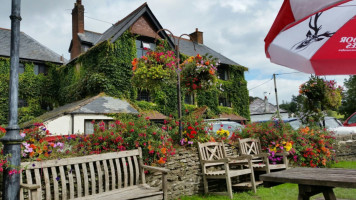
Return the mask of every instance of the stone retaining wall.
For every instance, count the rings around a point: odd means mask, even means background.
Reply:
[[[335,151],[336,149],[336,154],[337,160],[341,161],[345,160],[349,160],[356,161],[356,134],[354,134],[352,135],[337,136],[336,138],[337,140],[335,145],[334,146]]]
[[[199,158],[198,151],[196,147],[191,147],[187,148],[179,148],[174,156],[172,156],[166,164],[165,168],[172,170],[168,176],[168,199],[176,199],[183,195],[188,196],[204,192],[203,191],[203,183],[201,173],[201,168]],[[161,179],[161,175],[158,173],[151,174],[146,174],[146,181],[149,185],[157,187],[161,187],[162,182]]]

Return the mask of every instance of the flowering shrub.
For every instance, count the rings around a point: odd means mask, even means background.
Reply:
[[[284,151],[290,152],[289,157],[292,163],[299,166],[318,167],[324,167],[332,163],[335,155],[331,145],[335,139],[330,133],[323,129],[314,128],[312,129],[308,127],[295,130],[293,130],[289,124],[285,124],[282,122],[276,124],[273,122],[269,122],[265,123],[255,123],[249,124],[238,134],[232,137],[231,143],[236,143],[237,138],[260,138],[262,150],[271,154],[269,158],[272,162],[278,162],[282,159],[274,154]]]
[[[185,60],[181,66],[182,68],[182,81],[183,85],[187,87],[189,92],[196,90],[208,89],[215,85],[217,79],[216,75],[217,67],[219,63],[214,59],[210,56],[209,58],[207,55],[203,56],[197,54],[197,56],[192,56]]]
[[[146,56],[142,56],[141,58],[135,58],[132,62],[132,68],[133,74],[132,81],[137,87],[141,88],[150,89],[158,87],[166,82],[172,81],[176,76],[176,59],[175,55],[173,51],[164,51],[163,45],[159,45],[155,51],[150,50],[145,48],[147,51]]]
[[[312,76],[308,81],[304,83],[300,86],[299,93],[307,98],[303,105],[304,105],[304,112],[306,115],[305,117],[310,119],[304,119],[305,122],[309,122],[310,120],[319,121],[324,117],[322,111],[328,109],[332,109],[330,110],[336,109],[341,105],[342,93],[343,89],[341,86],[337,86],[335,81],[332,80],[328,81],[323,79],[316,76]]]

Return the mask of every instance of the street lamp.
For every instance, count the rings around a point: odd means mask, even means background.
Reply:
[[[162,31],[166,31],[170,33],[172,37],[174,43],[175,49],[175,54],[177,55],[176,59],[177,65],[176,73],[177,71],[177,93],[178,107],[177,105],[178,113],[179,131],[180,139],[182,139],[182,123],[181,119],[182,115],[181,94],[180,77],[179,60],[180,62],[179,55],[180,57],[179,47],[179,43],[183,36],[189,36],[187,37],[191,38],[191,36],[187,34],[183,34],[178,38],[178,42],[177,44],[173,34],[170,30],[166,29],[161,29],[156,32],[157,34]],[[195,49],[195,44],[193,41],[194,51]]]
[[[9,171],[14,169],[17,170],[19,169],[21,160],[21,143],[23,140],[19,133],[18,118],[18,80],[19,54],[20,32],[20,20],[21,22],[20,10],[21,0],[12,0],[12,9],[10,18],[11,20],[11,44],[10,61],[11,65],[10,74],[10,80],[9,111],[9,123],[6,134],[0,141],[4,144],[4,148],[3,152],[6,157],[7,155],[7,161],[12,165],[8,168],[6,168],[3,174],[3,190],[2,199],[7,200],[19,200],[20,180],[20,174],[16,173],[9,176]]]

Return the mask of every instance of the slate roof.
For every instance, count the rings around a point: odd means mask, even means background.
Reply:
[[[89,44],[94,45],[97,40],[98,42],[99,38],[103,35],[100,33],[93,32],[91,31],[85,30],[84,33],[78,33],[79,38],[81,42],[91,43]]]
[[[265,104],[264,100],[260,98],[256,98],[253,102],[250,103],[249,107],[250,111],[250,115],[255,115],[268,114],[272,114],[276,112],[277,112],[277,106],[270,103],[268,103],[268,112],[265,112]],[[287,111],[283,109],[280,108],[280,113],[287,113]]]
[[[61,61],[61,56],[40,43],[28,35],[21,31],[20,36],[20,48],[19,53],[20,59],[25,59],[39,61],[44,61],[63,64],[66,60]],[[10,57],[11,34],[11,30],[9,29],[0,28],[0,56]]]
[[[158,30],[162,29],[163,28],[150,9],[147,4],[146,2],[139,7],[124,18],[116,23],[102,34],[102,36],[96,41],[94,45],[106,40],[110,40],[112,42],[116,41],[119,37],[135,23],[141,16],[146,15],[151,19],[153,24],[156,28]],[[168,35],[163,31],[162,30],[159,34],[162,38],[166,38],[168,39],[168,43],[173,47],[174,47],[173,43],[169,39]]]
[[[106,94],[100,94],[96,96],[91,97],[59,107],[40,116],[35,119],[35,121],[46,121],[57,118],[64,115],[71,114],[104,114],[125,113],[138,114],[138,111],[131,106],[127,101],[105,95]],[[23,123],[22,125],[24,128],[32,125],[32,121]]]
[[[193,43],[192,41],[185,39],[181,39],[179,43],[179,48],[180,52],[189,56],[194,56],[198,54],[203,55],[208,54],[220,60],[221,63],[229,65],[235,65],[239,66],[241,65],[233,61],[219,53],[210,48],[203,44]],[[195,51],[194,48],[194,44],[195,46]],[[177,41],[177,37],[175,37],[176,39]],[[178,41],[175,42],[178,43]]]

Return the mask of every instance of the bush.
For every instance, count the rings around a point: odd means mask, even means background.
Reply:
[[[246,125],[242,132],[234,135],[231,139],[232,144],[236,144],[238,138],[259,138],[261,142],[261,147],[263,151],[271,153],[270,160],[277,162],[281,159],[274,156],[274,153],[279,152],[286,151],[290,152],[289,158],[292,164],[299,166],[318,167],[323,167],[331,165],[334,161],[335,154],[332,148],[332,145],[336,139],[331,135],[333,134],[323,129],[317,127],[311,128],[307,127],[296,130],[293,130],[291,126],[282,122],[277,123],[273,122],[267,122],[265,123],[254,123]]]

